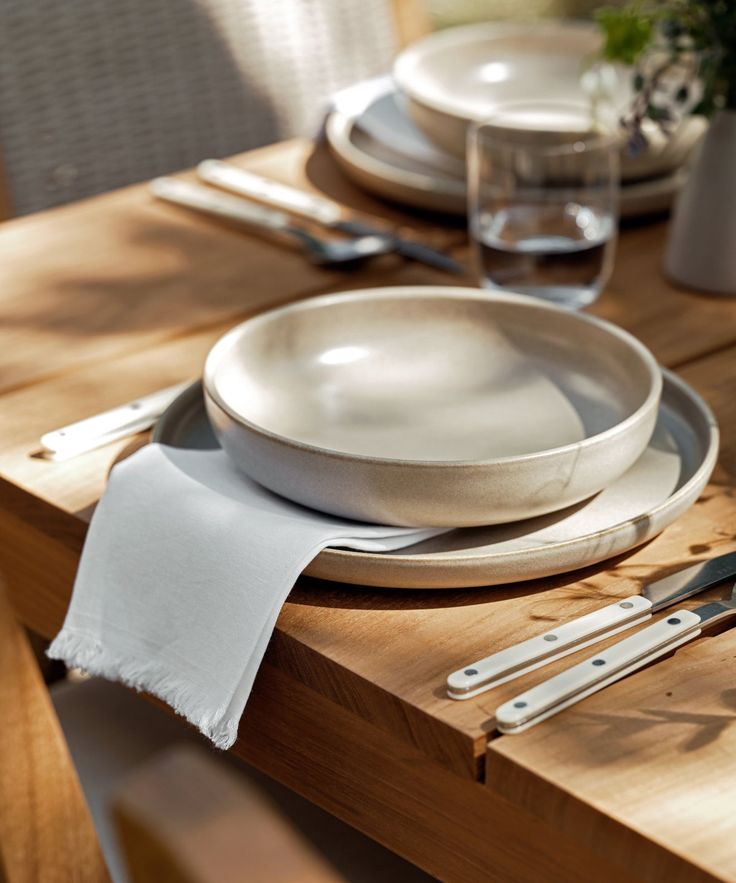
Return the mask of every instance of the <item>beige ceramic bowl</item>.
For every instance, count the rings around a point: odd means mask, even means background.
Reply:
[[[359,291],[314,298],[264,313],[232,329],[211,350],[204,369],[204,384],[208,414],[224,450],[243,471],[275,492],[315,509],[356,519],[388,524],[451,527],[509,522],[554,511],[592,496],[626,471],[644,450],[653,431],[661,388],[661,374],[653,357],[639,342],[615,326],[518,295],[491,295],[473,288],[407,287]]]
[[[520,134],[538,131],[542,137],[552,133],[571,136],[590,130],[590,85],[586,91],[583,75],[587,61],[595,57],[602,39],[596,26],[591,23],[546,21],[533,24],[487,23],[438,31],[409,46],[396,58],[393,77],[405,97],[410,117],[431,141],[454,156],[465,157],[467,128],[472,121],[481,121],[500,113],[509,115],[503,126],[515,125]],[[671,137],[664,136],[655,124],[645,120],[649,147],[635,156],[622,153],[622,179],[633,180],[670,174],[685,163],[703,136],[707,123],[701,116],[686,119]],[[599,110],[609,130],[616,127],[619,115],[630,107],[632,95],[629,73],[608,69],[611,81],[607,87],[611,104],[602,103]]]

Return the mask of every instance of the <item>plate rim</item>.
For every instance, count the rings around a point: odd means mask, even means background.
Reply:
[[[349,113],[343,108],[333,108],[326,116],[324,127],[327,142],[336,160],[351,178],[370,176],[388,184],[392,184],[404,191],[412,191],[411,199],[392,198],[395,203],[457,216],[467,215],[467,194],[465,180],[441,174],[436,177],[425,172],[400,168],[361,149],[352,141],[352,132],[359,124],[360,115],[366,110],[357,107]],[[643,178],[622,184],[620,190],[620,210],[622,218],[636,217],[668,210],[687,177],[687,166],[682,166],[666,174]],[[386,90],[372,97],[366,107],[398,89],[388,80]],[[636,204],[641,200],[659,199],[662,203],[653,208]],[[386,193],[362,184],[365,188],[385,199],[392,199]],[[439,204],[444,197],[452,200],[452,204]]]
[[[322,550],[303,572],[307,576],[364,587],[401,590],[430,590],[481,588],[541,578],[591,565],[639,546],[658,534],[695,501],[706,485],[716,464],[719,450],[719,427],[712,410],[702,397],[687,382],[670,370],[663,367],[663,400],[670,395],[683,397],[694,410],[700,422],[700,428],[707,440],[702,460],[688,480],[658,505],[606,529],[532,549],[480,554],[467,554],[444,558],[438,553],[380,555],[376,553],[327,548]],[[500,580],[479,582],[472,575],[479,565],[535,553],[540,549],[548,556],[560,551],[588,543],[595,538],[620,533],[646,519],[666,517],[673,512],[672,519],[652,526],[652,530],[619,549],[588,557],[574,564],[529,575],[523,574],[516,579],[504,577]],[[359,561],[361,569],[387,565],[397,567],[410,574],[421,574],[438,565],[451,568],[457,575],[451,580],[431,585],[421,584],[413,576],[394,585],[386,581],[367,582],[339,572],[341,567],[349,568]],[[196,400],[201,399],[204,410],[203,388],[199,379],[186,388],[165,411],[154,426],[151,435],[151,442],[166,444],[165,435],[171,422],[180,419],[179,412],[189,413]]]
[[[372,105],[390,95],[399,95],[399,89],[389,76],[375,78],[371,78],[348,88],[355,89],[364,84],[376,82],[375,93],[363,102],[356,102],[349,110],[345,108],[344,102],[332,107],[328,112],[325,119],[325,134],[328,142],[337,156],[344,159],[346,154],[351,154],[354,165],[365,166],[367,161],[368,165],[375,167],[367,169],[399,185],[405,185],[402,175],[416,180],[417,184],[432,193],[439,189],[446,195],[461,198],[466,203],[466,184],[465,179],[446,173],[438,177],[424,172],[400,169],[366,152],[354,144],[351,136],[361,117]]]
[[[682,497],[686,496],[703,469],[707,468],[712,458],[711,471],[714,466],[718,453],[719,428],[711,409],[699,396],[692,396],[693,389],[672,372],[663,368],[662,371],[672,385],[678,387],[678,391],[685,394],[700,412],[709,431],[709,443],[703,461],[688,481],[658,505],[628,520],[593,533],[545,545],[544,550],[564,548],[590,538],[604,536],[620,528],[626,524],[634,524],[644,519],[660,513],[662,509],[674,504]],[[344,550],[344,555],[357,556],[376,555],[376,553]],[[493,553],[493,559],[518,555],[518,551]],[[409,560],[419,556],[409,556],[399,553],[391,553],[391,561],[403,558]],[[482,560],[491,556],[483,555],[466,555],[462,560]],[[439,553],[425,553],[424,557],[435,555],[439,557]]]
[[[430,566],[434,563],[455,565],[460,569],[468,569],[479,562],[505,560],[542,551],[547,555],[587,543],[592,540],[618,533],[643,521],[664,515],[671,510],[676,510],[680,502],[685,502],[695,492],[695,500],[707,483],[715,467],[719,451],[719,428],[713,412],[705,401],[691,386],[669,369],[661,368],[664,380],[663,393],[666,386],[671,386],[694,407],[708,436],[708,442],[703,459],[688,481],[659,504],[638,515],[599,531],[525,550],[511,550],[486,554],[466,554],[450,558],[442,557],[442,553],[424,553],[412,556],[400,552],[389,556],[381,556],[376,553],[337,549],[324,549],[304,571],[307,575],[318,577],[318,560],[323,554],[337,563],[337,556],[343,561],[361,560],[364,566],[382,557],[399,566],[417,568],[422,565]],[[574,567],[584,567],[642,544],[663,530],[671,522],[667,522],[620,550],[606,554],[601,558],[582,561]],[[458,583],[444,588],[483,587],[462,583]],[[566,572],[572,568],[565,567],[560,571],[550,571],[546,576],[558,572]],[[518,581],[543,577],[541,575],[532,577],[522,576]],[[504,577],[502,584],[515,582]],[[322,576],[327,579],[335,578]]]

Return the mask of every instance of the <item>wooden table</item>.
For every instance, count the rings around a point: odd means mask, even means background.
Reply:
[[[301,579],[283,611],[242,723],[236,753],[442,879],[455,881],[736,881],[736,629],[704,638],[523,735],[496,737],[491,728],[494,706],[536,679],[537,675],[460,704],[444,698],[444,678],[455,667],[555,623],[637,590],[646,581],[693,560],[736,548],[736,395],[736,302],[675,291],[658,272],[666,227],[662,222],[630,228],[622,234],[614,278],[592,311],[629,329],[703,394],[719,418],[724,437],[719,468],[699,503],[655,540],[630,555],[580,572],[521,585],[458,591],[381,591]],[[209,346],[230,324],[269,306],[327,291],[363,286],[454,282],[439,273],[386,256],[352,277],[314,268],[288,248],[154,201],[140,185],[1,226],[0,236],[0,560],[17,613],[28,626],[50,639],[62,623],[88,521],[112,464],[132,446],[126,441],[66,462],[49,462],[37,456],[41,432],[198,374]],[[297,140],[244,155],[238,161],[257,172],[328,193],[354,209],[380,214],[463,256],[466,250],[464,231],[391,210],[351,187],[322,148]]]

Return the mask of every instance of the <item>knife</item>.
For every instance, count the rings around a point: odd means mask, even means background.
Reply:
[[[461,700],[470,698],[645,621],[655,612],[736,576],[736,552],[732,552],[690,566],[647,585],[640,595],[631,596],[556,627],[542,634],[511,646],[465,666],[447,677],[447,693],[450,698]]]
[[[692,610],[682,609],[576,665],[503,704],[496,711],[496,727],[502,733],[520,733],[646,665],[701,634],[702,630],[736,614],[736,584],[729,600],[711,602]]]
[[[40,440],[44,450],[50,459],[63,460],[98,448],[112,442],[150,428],[164,411],[184,389],[190,385],[190,380],[155,392],[109,410],[49,432],[43,435]]]
[[[220,160],[209,159],[200,163],[197,169],[199,177],[205,182],[249,198],[256,199],[283,210],[301,215],[323,226],[351,235],[386,235],[386,229],[354,219],[350,220],[343,218],[341,205],[324,197],[307,193],[244,170]],[[392,234],[396,252],[405,257],[456,275],[466,275],[466,269],[458,262],[443,252],[426,245]]]

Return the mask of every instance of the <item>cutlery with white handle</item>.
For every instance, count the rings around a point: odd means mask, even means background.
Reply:
[[[553,628],[542,634],[504,649],[463,667],[447,677],[447,693],[450,698],[462,700],[470,698],[647,620],[657,611],[736,576],[736,551],[695,564],[654,582],[644,588],[641,595],[634,595]]]
[[[252,173],[224,161],[209,159],[200,163],[197,169],[199,177],[206,182],[245,197],[256,199],[282,210],[300,215],[321,225],[337,231],[356,236],[373,235],[387,236],[387,231],[377,226],[353,219],[344,219],[342,206],[322,196],[310,194]],[[402,256],[457,275],[465,275],[466,269],[447,254],[424,244],[391,233],[395,251]]]
[[[496,711],[496,726],[500,732],[508,734],[520,733],[648,664],[701,634],[702,630],[736,614],[736,585],[734,585],[730,600],[714,601],[701,606],[692,611],[684,609],[676,611],[667,617],[608,648],[503,704]]]
[[[177,396],[190,385],[190,380],[164,389],[44,434],[40,440],[45,452],[53,459],[66,459],[98,448],[110,443],[150,428]]]
[[[245,224],[255,228],[279,232],[296,241],[314,264],[327,267],[353,268],[368,259],[395,251],[394,239],[388,234],[361,235],[348,239],[321,239],[302,227],[292,223],[288,215],[283,212],[271,209],[240,197],[236,197],[211,188],[170,177],[161,177],[153,180],[149,186],[151,193],[159,199],[178,205]]]

